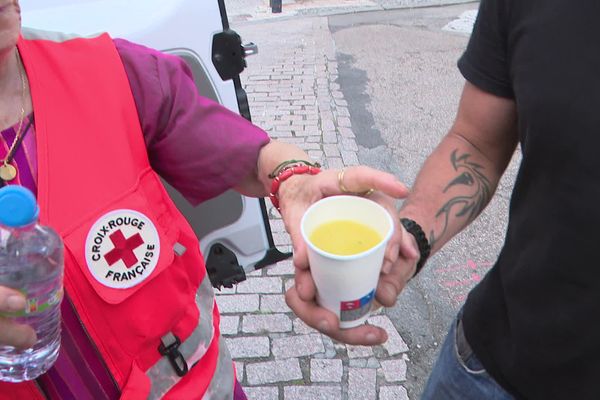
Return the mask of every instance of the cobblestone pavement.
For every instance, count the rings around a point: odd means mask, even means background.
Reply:
[[[383,327],[388,332],[389,340],[384,345],[373,347],[349,346],[338,343],[308,327],[291,312],[284,301],[284,291],[292,285],[294,268],[291,261],[285,261],[268,269],[251,274],[247,280],[233,289],[225,289],[216,295],[221,314],[221,328],[237,366],[237,374],[250,399],[303,399],[361,399],[401,400],[408,399],[407,392],[402,384],[406,379],[406,371],[410,361],[407,355],[409,348],[394,327],[391,320],[383,313],[370,317],[369,323]],[[339,168],[358,164],[358,149],[350,120],[346,100],[336,80],[338,76],[334,45],[325,18],[308,18],[306,23],[314,25],[309,30],[312,36],[301,41],[292,41],[278,50],[276,55],[257,63],[254,58],[242,78],[249,97],[254,122],[269,132],[274,138],[298,145],[306,150],[311,158],[330,168]],[[269,211],[275,242],[283,250],[289,250],[291,241],[278,214],[272,207]],[[283,35],[280,40],[289,40]]]

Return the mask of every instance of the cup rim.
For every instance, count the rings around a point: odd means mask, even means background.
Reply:
[[[323,198],[314,203],[305,211],[300,224],[301,234],[305,243],[313,250],[317,253],[325,257],[336,260],[344,261],[356,259],[365,256],[378,250],[382,245],[387,244],[394,231],[394,222],[388,211],[384,207],[372,200],[358,196],[348,195],[335,195]],[[309,239],[305,231],[304,226],[305,219],[307,215],[318,204],[325,202],[334,201],[331,199],[338,199],[341,198],[351,198],[355,200],[368,202],[382,210],[390,225],[390,229],[378,244],[362,252],[350,255],[339,255],[325,251],[315,246]]]

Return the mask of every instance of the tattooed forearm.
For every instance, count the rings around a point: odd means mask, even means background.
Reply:
[[[443,237],[448,228],[451,217],[466,218],[467,223],[476,218],[485,207],[491,198],[492,192],[490,181],[483,173],[484,167],[470,160],[471,155],[467,152],[459,156],[456,148],[450,156],[450,161],[457,174],[457,176],[449,182],[443,191],[445,193],[454,188],[462,187],[464,193],[450,199],[440,208],[436,214],[436,220],[439,221],[436,225],[439,229],[435,228],[431,230],[429,237],[431,246],[434,247],[437,241]]]

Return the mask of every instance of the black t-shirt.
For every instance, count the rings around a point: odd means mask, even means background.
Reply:
[[[505,243],[496,265],[468,297],[463,316],[466,337],[490,374],[515,397],[529,399],[600,399],[600,264],[598,259],[600,224],[600,0],[482,0],[474,32],[458,66],[466,79],[480,88],[493,94],[514,99],[518,110],[519,134],[523,157],[511,201],[509,224]]]

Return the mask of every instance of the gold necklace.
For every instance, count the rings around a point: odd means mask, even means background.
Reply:
[[[21,113],[18,128],[14,139],[5,158],[0,166],[0,179],[7,181],[13,180],[17,175],[17,168],[10,163],[20,138],[25,114],[25,79],[22,71],[22,67],[17,50],[15,48],[15,57],[16,55],[18,69],[21,82]]]

